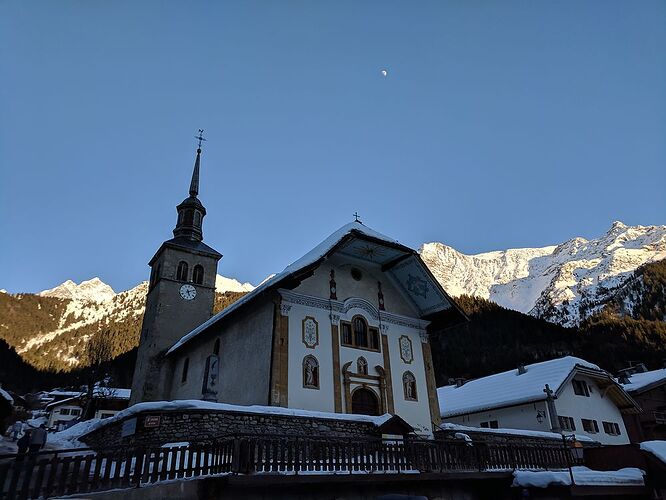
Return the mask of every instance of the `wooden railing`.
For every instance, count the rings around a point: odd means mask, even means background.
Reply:
[[[571,464],[571,452],[563,446],[539,446],[496,444],[468,444],[461,441],[316,439],[286,436],[235,435],[222,437],[206,442],[149,448],[117,448],[100,451],[76,449],[55,451],[22,456],[10,455],[0,456],[0,499],[47,497],[140,486],[161,481],[226,473],[241,474],[268,473],[293,474],[329,474],[479,471],[564,468]]]

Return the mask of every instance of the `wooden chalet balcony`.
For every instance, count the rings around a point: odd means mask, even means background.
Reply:
[[[75,449],[46,452],[20,457],[13,455],[0,456],[0,499],[36,498],[141,486],[166,480],[223,474],[284,474],[291,475],[366,474],[437,473],[462,472],[562,469],[574,463],[570,450],[560,445],[469,444],[459,441],[314,439],[283,436],[236,435],[223,437],[210,441],[179,446],[136,448],[121,447],[107,450]]]

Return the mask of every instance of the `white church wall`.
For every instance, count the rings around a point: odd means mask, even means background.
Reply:
[[[444,417],[443,421],[450,423],[460,424],[472,427],[480,427],[482,422],[486,422],[497,421],[500,428],[519,429],[549,432],[551,429],[545,400],[531,403],[502,408],[494,409],[453,417]],[[542,422],[539,422],[537,415],[542,414]],[[446,404],[445,400],[442,404]]]
[[[575,394],[571,381],[567,382],[561,392],[557,396],[555,403],[558,415],[571,417],[575,420],[576,434],[586,435],[598,442],[609,445],[628,444],[629,440],[621,413],[611,398],[600,389],[592,378],[580,375],[574,375],[575,380],[585,381],[590,389],[588,397]],[[619,424],[620,435],[616,436],[608,434],[604,431],[603,421]],[[583,427],[582,419],[596,420],[599,429],[598,433],[586,431]]]
[[[296,290],[300,293],[324,298],[328,298],[330,292],[329,285],[331,268],[335,271],[335,279],[337,287],[337,298],[342,301],[351,297],[358,297],[366,299],[376,307],[378,307],[378,282],[381,282],[386,311],[393,313],[412,317],[416,316],[416,312],[406,300],[402,293],[394,286],[388,275],[381,271],[381,266],[363,261],[335,255],[317,269],[312,277],[302,282]],[[353,267],[358,268],[362,274],[361,279],[357,281],[350,275]]]
[[[288,384],[288,407],[301,409],[334,412],[333,357],[332,353],[331,324],[328,311],[318,308],[295,304],[289,310],[289,344],[288,349],[289,355]],[[315,357],[319,364],[319,389],[304,388],[302,367],[303,360],[308,354]],[[319,342],[314,348],[307,347],[303,342],[302,334],[303,320],[307,317],[312,317],[317,321]]]

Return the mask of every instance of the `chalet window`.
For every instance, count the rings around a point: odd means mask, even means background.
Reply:
[[[347,346],[378,351],[380,350],[379,337],[379,332],[377,328],[369,327],[365,319],[361,316],[355,316],[351,323],[347,322],[341,321],[342,341],[342,345]]]
[[[204,274],[204,270],[202,265],[196,264],[193,270],[193,282],[196,284],[203,284]]]
[[[498,427],[498,422],[497,420],[493,420],[491,421],[481,422],[480,425],[480,427],[485,428],[492,428],[497,429]]]
[[[588,433],[597,433],[599,432],[599,428],[596,420],[586,419],[581,419],[582,421],[583,430]]]
[[[81,409],[71,409],[71,415],[77,416],[81,414]]]
[[[590,393],[586,382],[585,381],[577,380],[572,380],[573,389],[575,394],[581,396],[589,397]]]
[[[103,419],[112,417],[115,414],[113,413],[101,413],[100,418]]]
[[[319,389],[319,364],[316,358],[311,355],[307,355],[303,360],[303,388]]]
[[[187,281],[188,273],[188,264],[184,261],[180,261],[178,265],[177,270],[176,279],[179,281]]]
[[[560,427],[562,430],[571,431],[575,431],[576,429],[574,420],[572,417],[564,416],[559,416],[558,418]]]
[[[402,380],[403,382],[403,391],[405,400],[412,401],[418,401],[417,394],[416,381],[415,376],[410,372],[408,371],[403,374]]]
[[[189,367],[189,358],[185,358],[183,365],[183,367],[181,377],[181,383],[185,383],[187,380],[188,371]]]
[[[63,415],[69,415],[70,413],[70,409],[68,408],[64,408],[60,409],[60,414]]]
[[[220,340],[219,338],[215,340],[215,341],[213,349],[213,354],[215,355],[219,355],[220,347]]]
[[[602,423],[604,430],[605,433],[610,435],[617,436],[621,434],[619,424],[612,422],[608,422],[604,421]]]
[[[363,357],[359,357],[357,361],[357,372],[358,374],[367,375],[368,373],[368,365],[367,360]]]

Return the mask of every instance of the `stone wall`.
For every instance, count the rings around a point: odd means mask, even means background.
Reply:
[[[265,414],[239,411],[183,409],[167,411],[142,411],[121,419],[113,420],[79,439],[92,448],[99,449],[117,446],[159,446],[166,443],[203,441],[232,434],[242,434],[275,435],[309,437],[344,437],[348,438],[379,437],[381,432],[373,423],[300,416]],[[136,419],[135,430],[133,434],[123,436],[122,428],[133,428],[131,419]]]
[[[453,429],[439,430],[435,432],[435,439],[456,439],[455,434],[459,433],[468,435],[474,443],[502,444],[523,445],[563,445],[562,439],[557,439],[535,436],[496,432],[489,432],[479,427],[478,431],[469,429],[459,430]],[[597,446],[597,443],[590,441],[581,441],[582,447]]]

